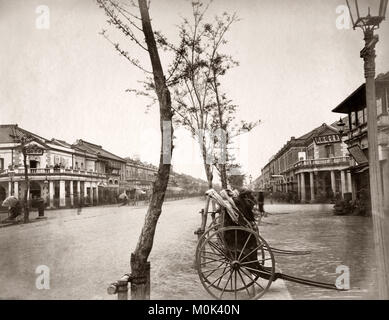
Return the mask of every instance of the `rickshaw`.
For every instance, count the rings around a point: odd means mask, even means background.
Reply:
[[[197,243],[195,264],[201,282],[206,291],[215,299],[255,300],[260,298],[267,292],[274,281],[281,279],[311,286],[335,290],[340,290],[334,284],[319,282],[292,276],[279,272],[276,267],[275,255],[279,254],[286,255],[308,255],[311,251],[303,251],[287,250],[271,247],[259,233],[258,226],[261,217],[256,222],[255,215],[255,198],[250,190],[242,192],[223,190],[219,193],[212,189],[206,192],[207,199],[202,227],[204,231]],[[216,202],[219,207],[217,211],[209,209],[211,200]],[[212,214],[212,219],[207,227],[207,213]]]

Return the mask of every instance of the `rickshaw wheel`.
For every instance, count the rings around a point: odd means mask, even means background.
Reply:
[[[220,227],[216,229],[212,228],[207,230],[198,243],[196,251],[196,267],[201,283],[209,294],[216,299],[255,300],[259,298],[268,291],[274,278],[275,268],[275,262],[273,254],[268,244],[258,233],[251,229],[239,226]]]

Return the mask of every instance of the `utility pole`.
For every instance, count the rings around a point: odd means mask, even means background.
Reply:
[[[384,209],[381,178],[381,173],[379,159],[377,119],[376,89],[375,86],[375,46],[379,39],[378,35],[374,35],[374,30],[378,29],[380,24],[385,18],[388,0],[380,0],[380,5],[378,11],[378,15],[371,15],[371,8],[367,6],[367,16],[360,16],[361,8],[357,0],[355,0],[355,13],[354,17],[349,2],[346,0],[349,10],[354,29],[358,27],[362,29],[364,33],[365,46],[361,51],[360,55],[364,62],[364,71],[366,82],[365,86],[366,92],[367,123],[368,137],[369,169],[369,174],[371,205],[372,214],[374,229],[374,235],[375,245],[378,267],[378,281],[379,299],[389,300],[389,225],[388,221],[389,217],[385,214]],[[363,3],[364,7],[369,4]],[[353,19],[356,15],[356,20]]]

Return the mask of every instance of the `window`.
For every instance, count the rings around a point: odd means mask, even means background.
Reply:
[[[4,170],[4,159],[2,158],[0,158],[0,170]]]
[[[376,102],[377,108],[377,115],[381,115],[383,112],[383,101],[381,97],[379,99],[378,97]]]
[[[309,147],[307,151],[307,158],[310,159],[314,159],[314,149],[313,147]]]
[[[30,168],[34,168],[34,169],[38,167],[38,162],[35,160],[30,160]]]
[[[352,128],[355,128],[357,124],[356,123],[356,119],[355,112],[352,112],[351,115],[351,124]]]
[[[358,113],[358,123],[361,124],[365,123],[364,110],[359,110]]]
[[[329,158],[334,157],[335,152],[334,151],[334,144],[330,144],[332,145],[326,145],[325,148],[326,154],[326,158]]]

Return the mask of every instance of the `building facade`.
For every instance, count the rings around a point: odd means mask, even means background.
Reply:
[[[47,139],[14,125],[0,125],[0,203],[8,196],[13,195],[22,199],[26,190],[25,173],[22,148],[20,137],[27,136],[32,138],[23,147],[26,152],[27,173],[29,181],[28,199],[43,198],[47,207],[51,208],[64,207],[75,207],[81,205],[95,205],[109,203],[116,203],[120,192],[138,189],[143,191],[141,199],[147,199],[150,195],[158,170],[156,166],[129,158],[122,158],[106,150],[102,146],[79,139],[73,145],[58,139]],[[166,196],[173,196],[177,194],[184,195],[191,195],[205,192],[207,183],[200,179],[194,178],[188,175],[176,173],[171,169]]]
[[[351,174],[353,193],[353,199],[362,199],[370,201],[369,177],[369,166],[367,124],[366,93],[365,84],[362,84],[332,111],[334,112],[348,115],[343,119],[346,125],[344,139],[351,156],[349,168]],[[387,73],[378,75],[376,79],[377,118],[378,136],[378,149],[381,175],[381,190],[385,201],[389,195],[389,72]]]
[[[338,195],[343,195],[348,192],[351,192],[351,180],[349,168],[349,158],[346,144],[341,139],[336,128],[325,123],[299,138],[292,137],[269,161],[263,168],[260,176],[256,181],[256,188],[273,193],[285,194],[302,202],[328,202]]]
[[[27,131],[15,125],[0,125],[0,201],[11,194],[21,199],[26,191],[25,170],[23,159],[22,146],[18,139],[22,136],[31,136],[30,141],[24,146],[26,153],[27,172],[29,181],[28,199],[31,200],[36,197],[42,197],[48,207],[65,207],[83,205],[95,205],[104,200],[105,187],[112,185],[118,190],[119,180],[121,176],[121,166],[125,161],[109,153],[98,146],[91,148],[87,142],[79,141],[73,145],[69,144],[62,140],[54,139],[49,140]],[[94,149],[98,149],[97,153]]]
[[[126,157],[125,174],[125,178],[120,187],[121,191],[128,191],[134,189],[139,189],[145,192],[145,197],[147,197],[151,194],[152,190],[153,182],[155,181],[158,170],[158,168],[151,164],[144,163],[139,160]]]

